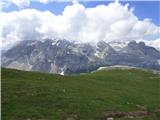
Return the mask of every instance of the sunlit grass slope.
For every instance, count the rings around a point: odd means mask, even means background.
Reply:
[[[142,109],[147,109],[151,113],[149,116],[143,117],[132,118],[132,120],[158,120],[159,114],[160,113],[154,112],[160,108],[160,101],[159,97],[160,89],[160,75],[152,73],[152,72],[135,69],[125,70],[115,69],[98,71],[96,72],[78,75],[64,76],[59,75],[42,73],[21,71],[17,70],[9,69],[2,68],[1,72],[2,78],[1,85],[2,91],[2,120],[75,120],[102,120],[108,119],[104,116],[111,112],[124,111],[122,112],[135,111]],[[118,117],[113,120],[127,120],[131,118]]]

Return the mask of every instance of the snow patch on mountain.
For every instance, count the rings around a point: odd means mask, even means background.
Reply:
[[[159,66],[160,64],[160,59],[156,61],[158,62]]]

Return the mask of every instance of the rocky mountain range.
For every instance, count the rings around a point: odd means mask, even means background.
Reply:
[[[1,64],[3,67],[21,69],[19,70],[36,71],[63,74],[69,74],[76,73],[89,72],[98,69],[99,67],[115,65],[124,65],[144,68],[151,69],[160,70],[160,51],[159,51],[152,47],[146,46],[144,42],[140,42],[138,43],[134,41],[130,42],[129,44],[117,51],[110,45],[103,41],[98,42],[96,45],[92,45],[87,43],[80,44],[72,42],[65,40],[52,40],[48,39],[46,40],[41,40],[43,41],[35,40],[24,40],[8,50],[2,52],[1,60]]]

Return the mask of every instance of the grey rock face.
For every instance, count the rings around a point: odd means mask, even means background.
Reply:
[[[160,70],[160,63],[159,65],[158,61],[160,58],[160,52],[154,48],[153,47],[145,46],[146,45],[142,42],[137,43],[133,41],[134,42],[131,42],[119,52],[119,57],[118,57],[120,62],[121,62],[122,65],[130,65],[132,66],[146,68],[151,69],[155,69]]]
[[[55,73],[62,74],[69,74],[76,73],[87,72],[95,70],[99,67],[105,66],[108,65],[126,65],[146,68],[160,70],[160,52],[154,48],[152,47],[147,46],[142,42],[137,43],[133,41],[119,51],[115,51],[110,45],[103,41],[98,42],[96,46],[93,46],[89,44],[78,44],[64,40],[56,40],[56,41],[47,39],[49,40],[38,41],[36,40],[29,40],[23,41],[18,44],[12,48],[2,53],[2,66],[5,67],[14,68],[24,70],[35,71]]]

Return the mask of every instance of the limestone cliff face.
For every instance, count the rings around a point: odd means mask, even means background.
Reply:
[[[14,68],[23,70],[34,71],[46,72],[62,74],[69,74],[76,73],[87,72],[95,70],[100,67],[104,66],[117,65],[123,65],[153,69],[160,70],[160,52],[154,48],[152,47],[147,46],[142,42],[137,43],[133,41],[134,42],[131,42],[126,46],[117,51],[108,44],[106,42],[102,41],[99,42],[95,45],[87,44],[88,43],[79,44],[67,41],[68,40],[51,40],[47,39],[47,40],[40,41],[36,40],[29,40],[23,41],[19,43],[10,49],[2,53],[2,66],[5,67]]]

